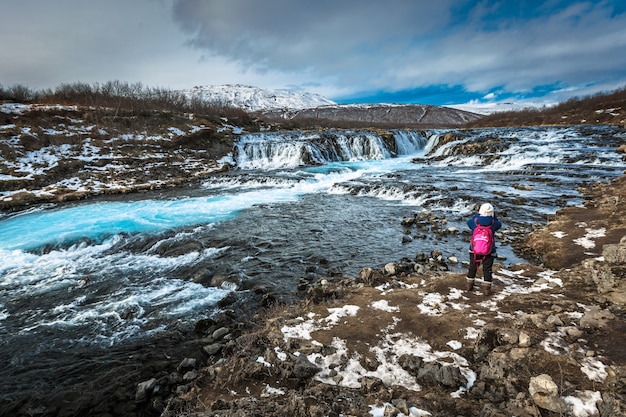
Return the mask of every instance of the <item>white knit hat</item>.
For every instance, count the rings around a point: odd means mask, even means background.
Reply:
[[[489,203],[485,203],[481,205],[479,211],[479,215],[484,216],[490,216],[492,217],[494,213],[494,209],[493,206]]]

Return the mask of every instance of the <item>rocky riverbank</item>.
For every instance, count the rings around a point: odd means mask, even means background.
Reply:
[[[32,205],[88,199],[100,195],[122,195],[144,191],[186,186],[226,167],[218,160],[232,150],[234,136],[248,130],[270,129],[263,124],[240,119],[210,118],[196,115],[157,111],[131,116],[118,115],[111,110],[90,107],[9,103],[0,103],[0,211],[6,212],[17,211]]]
[[[364,268],[358,277],[330,276],[323,280],[301,281],[302,302],[284,305],[262,290],[250,287],[254,299],[243,302],[234,295],[221,301],[222,315],[197,323],[195,337],[169,341],[181,358],[148,358],[132,377],[136,383],[102,393],[102,405],[93,415],[234,416],[271,415],[328,416],[350,415],[523,416],[590,415],[613,416],[624,415],[625,352],[623,347],[626,261],[625,182],[623,178],[608,184],[597,184],[587,188],[585,206],[560,210],[545,227],[533,233],[524,245],[519,245],[524,228],[512,228],[498,235],[499,242],[509,241],[536,263],[511,266],[495,265],[495,295],[485,298],[478,291],[464,292],[465,275],[451,272],[447,266],[459,260],[444,259],[442,252],[419,253],[410,259],[391,260],[383,269]],[[119,117],[114,125],[80,107],[4,105],[0,114],[0,150],[3,156],[0,207],[6,213],[36,204],[178,186],[202,178],[221,167],[217,160],[232,148],[232,137],[242,130],[228,119],[210,120],[190,115],[152,114],[143,118]],[[446,218],[436,218],[427,213],[401,218],[407,240],[429,234],[442,238],[464,232],[447,227]],[[72,391],[46,409],[19,404],[21,415],[76,415],[66,404],[77,405],[84,397]],[[494,138],[481,145],[458,148],[463,154],[498,151],[502,139]],[[126,124],[132,124],[135,133],[129,134]]]
[[[495,294],[486,298],[478,291],[464,292],[464,274],[446,272],[446,261],[436,252],[390,263],[382,269],[363,268],[359,277],[343,277],[302,284],[303,302],[289,305],[274,303],[266,296],[266,307],[244,324],[228,314],[198,324],[200,359],[189,358],[179,363],[175,371],[138,383],[135,398],[138,405],[163,416],[362,416],[544,416],[622,416],[626,411],[626,349],[622,343],[626,324],[626,220],[624,204],[626,177],[607,184],[596,184],[585,191],[585,206],[562,209],[548,225],[532,234],[522,249],[535,255],[539,265],[495,266]]]

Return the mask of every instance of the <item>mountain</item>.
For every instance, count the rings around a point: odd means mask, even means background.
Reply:
[[[279,122],[292,121],[300,125],[317,124],[321,123],[331,125],[336,124],[353,125],[423,127],[453,127],[477,120],[481,115],[458,109],[430,105],[378,104],[338,104],[318,94],[285,90],[268,90],[250,86],[227,84],[218,85],[197,86],[182,92],[187,98],[222,104],[243,109],[267,120]]]
[[[306,92],[301,92],[285,90],[271,90],[263,89],[251,86],[226,84],[227,85],[216,85],[196,86],[189,90],[181,91],[188,98],[217,103],[240,108],[250,112],[272,109],[301,109],[327,105],[334,105],[334,102],[320,95]]]
[[[330,123],[385,126],[424,127],[446,127],[459,126],[480,119],[482,115],[477,114],[458,109],[431,105],[411,104],[345,104],[341,105],[330,105],[294,110],[284,110],[274,109],[257,112],[263,117],[269,120],[290,120],[298,122],[324,121]]]

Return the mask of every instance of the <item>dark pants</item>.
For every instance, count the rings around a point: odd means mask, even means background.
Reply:
[[[470,262],[469,269],[467,277],[471,279],[475,278],[478,269],[482,264],[483,272],[483,277],[484,281],[488,282],[492,282],[492,269],[494,260],[494,256],[490,255],[476,263],[475,258],[473,252],[470,252]]]

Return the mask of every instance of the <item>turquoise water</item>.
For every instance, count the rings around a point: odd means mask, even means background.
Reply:
[[[234,218],[242,210],[261,204],[274,204],[297,200],[301,195],[329,190],[338,182],[353,180],[364,175],[372,175],[378,172],[389,172],[400,167],[415,168],[405,158],[400,160],[339,162],[322,166],[305,168],[300,175],[288,182],[251,191],[224,193],[203,197],[192,197],[176,199],[149,199],[120,202],[105,201],[24,213],[0,221],[0,250],[32,250],[49,245],[54,246],[67,246],[82,240],[97,242],[114,235],[121,234],[151,233],[183,227],[217,223]]]
[[[77,205],[72,207],[40,211],[15,216],[0,222],[0,250],[30,250],[46,245],[67,245],[82,239],[86,239],[98,242],[106,237],[121,233],[130,234],[155,231],[189,225],[212,223],[231,218],[240,210],[250,205],[242,195],[238,200],[231,196],[219,196],[202,198],[190,198],[175,200],[144,200],[128,202],[104,202]]]

